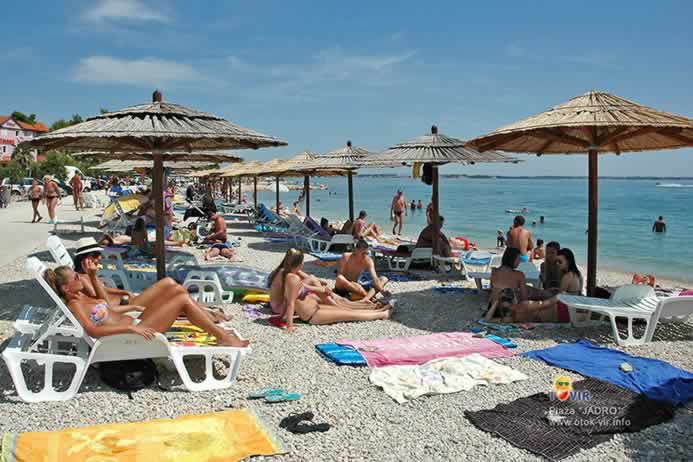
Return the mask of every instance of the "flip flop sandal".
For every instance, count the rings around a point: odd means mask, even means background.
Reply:
[[[277,394],[270,394],[265,397],[265,401],[269,403],[279,403],[299,400],[301,397],[301,395],[297,393],[287,392]]]
[[[251,393],[246,397],[249,399],[259,399],[266,398],[269,396],[286,394],[285,390],[277,388],[266,388],[264,389],[257,390]]]
[[[313,432],[324,432],[328,431],[331,427],[331,425],[327,423],[309,423],[297,423],[291,426],[286,429],[293,433],[302,434]]]
[[[281,420],[279,426],[282,428],[289,428],[305,420],[311,420],[314,418],[314,414],[309,411],[300,414],[292,413],[286,417]]]

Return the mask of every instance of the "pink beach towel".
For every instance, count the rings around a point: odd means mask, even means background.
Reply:
[[[495,358],[512,356],[513,352],[488,339],[473,337],[473,334],[464,332],[452,332],[408,337],[399,337],[360,341],[356,340],[340,340],[335,343],[354,347],[365,359],[370,367],[381,367],[393,365],[419,365],[435,359],[446,357],[462,357],[474,353],[478,353],[487,358]]]

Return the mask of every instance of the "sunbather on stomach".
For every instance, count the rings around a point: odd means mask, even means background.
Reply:
[[[376,306],[372,309],[355,309],[343,306],[330,296],[332,292],[325,286],[318,287],[306,285],[301,275],[305,256],[300,250],[289,249],[281,263],[269,276],[270,292],[270,303],[274,312],[280,315],[282,320],[286,322],[286,330],[291,333],[294,329],[293,322],[294,314],[298,315],[301,320],[313,324],[327,324],[350,321],[364,321],[380,319],[389,319],[391,312],[391,306]]]
[[[53,270],[46,270],[44,278],[57,294],[64,299],[68,307],[89,336],[96,338],[125,333],[135,333],[149,340],[157,333],[164,333],[170,328],[179,315],[184,314],[192,324],[204,330],[209,334],[215,336],[218,344],[227,346],[244,347],[250,343],[246,340],[241,340],[232,332],[227,331],[216,325],[190,297],[187,293],[181,293],[169,299],[160,299],[158,303],[153,301],[147,305],[110,305],[107,300],[108,296],[96,276],[96,265],[88,265],[87,273],[97,293],[96,298],[83,293],[84,286],[79,275],[67,266],[61,266]],[[141,315],[136,320],[124,314],[133,311],[140,311]]]

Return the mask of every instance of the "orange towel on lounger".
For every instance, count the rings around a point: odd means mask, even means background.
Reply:
[[[252,410],[244,409],[197,415],[182,416],[174,419],[164,419],[130,423],[108,424],[49,432],[31,432],[16,434],[4,433],[1,440],[0,459],[4,462],[85,462],[89,461],[146,462],[160,461],[173,462],[187,461],[206,462],[236,462],[251,456],[280,454],[286,452],[284,446]]]

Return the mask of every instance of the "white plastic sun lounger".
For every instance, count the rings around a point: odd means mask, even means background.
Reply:
[[[346,246],[348,248],[354,245],[354,238],[349,234],[334,234],[330,241],[315,237],[305,237],[310,251],[316,253],[331,253],[334,246]],[[338,251],[337,253],[342,253],[342,251]]]
[[[203,391],[227,388],[232,385],[237,375],[243,355],[250,352],[250,347],[242,348],[219,346],[178,346],[169,342],[164,335],[158,333],[152,341],[135,334],[119,334],[96,339],[88,336],[77,320],[64,303],[43,279],[46,266],[34,257],[27,259],[27,268],[50,297],[57,307],[46,319],[38,331],[26,333],[18,331],[2,353],[20,399],[30,402],[69,400],[76,395],[89,366],[100,362],[149,358],[170,358],[179,374],[184,385],[189,391]],[[32,390],[27,384],[22,365],[27,362],[44,366],[44,384],[39,391]],[[205,362],[205,378],[199,382],[193,381],[184,363],[185,356],[202,356]],[[54,388],[55,368],[66,364],[74,366],[75,371],[67,388],[59,391]],[[220,380],[214,377],[213,356],[228,358],[229,363],[228,374]]]
[[[693,312],[693,296],[674,297],[664,298],[651,297],[627,299],[605,299],[589,297],[566,295],[559,295],[559,300],[567,305],[570,313],[571,322],[575,325],[579,325],[576,310],[585,310],[603,315],[609,318],[614,338],[619,345],[626,346],[644,344],[652,340],[658,322],[684,322]],[[641,338],[635,338],[633,331],[633,322],[636,318],[646,321],[645,332]],[[627,320],[627,338],[621,338],[616,322],[618,318]]]
[[[390,271],[405,272],[409,270],[410,266],[414,263],[426,263],[431,264],[432,256],[432,248],[414,248],[410,256],[386,256],[385,259],[386,260]]]

